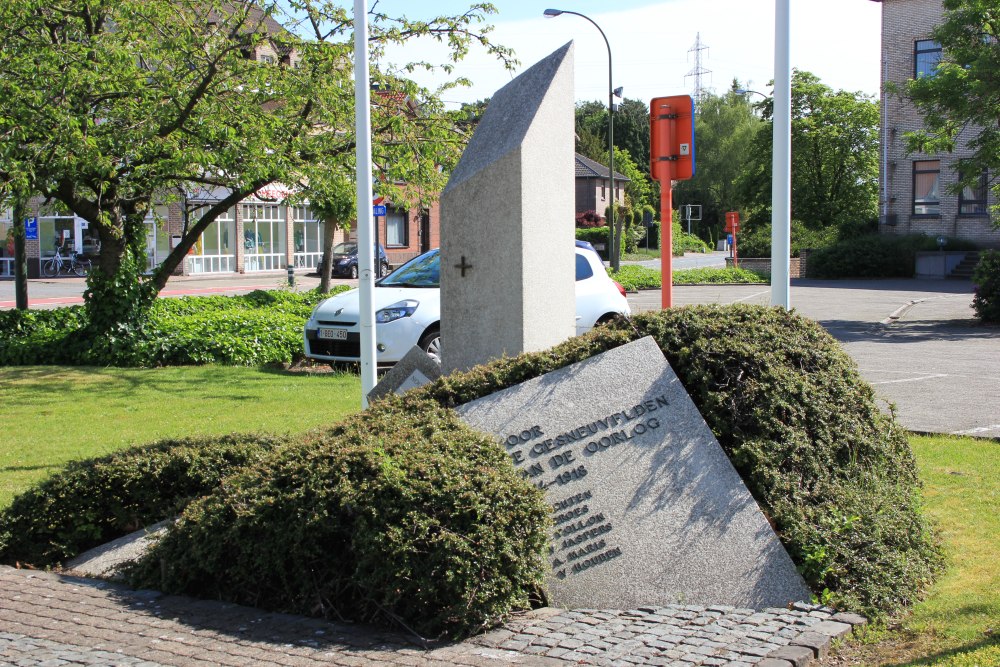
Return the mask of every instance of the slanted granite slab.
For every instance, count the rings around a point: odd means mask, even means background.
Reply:
[[[552,507],[554,524],[549,560],[552,568],[547,584],[554,606],[633,609],[641,605],[704,604],[759,608],[782,607],[811,595],[785,550],[655,342],[648,337],[457,408],[468,424],[498,436],[522,473],[544,491]]]
[[[123,566],[142,557],[155,541],[161,537],[173,520],[165,520],[84,552],[66,563],[64,570],[67,574],[85,577],[91,577],[116,580],[121,578],[120,573]]]
[[[369,393],[367,398],[371,402],[392,393],[401,393],[424,385],[435,380],[441,376],[440,366],[423,350],[417,346],[413,346],[402,359],[389,370]]]
[[[494,94],[440,198],[441,254],[440,266],[442,365],[445,372],[469,368],[495,358],[545,349],[575,335],[575,239],[573,46],[571,42],[529,68]]]

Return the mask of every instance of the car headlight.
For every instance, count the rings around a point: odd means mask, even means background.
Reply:
[[[419,301],[413,300],[404,300],[391,305],[376,312],[375,317],[376,323],[385,323],[394,321],[402,318],[411,316],[419,305]]]
[[[340,266],[346,265],[350,263],[350,259],[345,258],[338,261],[338,265],[342,265]]]

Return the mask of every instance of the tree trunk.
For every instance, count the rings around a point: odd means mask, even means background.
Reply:
[[[13,208],[14,224],[13,228],[14,234],[14,259],[15,295],[16,309],[21,310],[28,310],[28,294],[26,248],[25,211],[24,200],[19,197],[15,200]]]
[[[320,294],[329,294],[331,285],[332,261],[332,251],[334,244],[334,235],[337,228],[337,223],[332,219],[328,217],[324,218],[323,257],[319,270],[321,280],[320,285]]]

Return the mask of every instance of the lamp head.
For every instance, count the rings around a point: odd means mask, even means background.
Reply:
[[[552,9],[545,9],[543,13],[546,18],[550,18],[558,16],[562,14],[564,10]]]
[[[618,98],[622,98],[623,94],[623,87],[618,87],[613,90],[613,92],[614,96]]]

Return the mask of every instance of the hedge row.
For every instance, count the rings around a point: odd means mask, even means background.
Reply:
[[[740,268],[714,268],[709,267],[673,271],[673,285],[711,284],[753,284],[766,283],[767,279],[752,271]],[[662,285],[662,276],[661,271],[637,265],[624,265],[616,272],[609,270],[609,275],[630,291],[649,289],[660,289]]]
[[[314,290],[300,293],[280,290],[268,291],[260,290],[239,296],[196,296],[157,299],[142,331],[117,345],[91,345],[82,334],[87,322],[84,306],[73,306],[51,310],[0,311],[0,365],[66,364],[75,365],[155,366],[212,363],[235,365],[258,365],[293,361],[302,354],[302,328],[313,307],[325,297]],[[330,295],[347,290],[347,286],[337,286]]]
[[[852,278],[911,278],[915,273],[916,252],[939,250],[936,238],[921,234],[905,235],[871,234],[849,238],[816,250],[809,256],[808,277],[823,279]],[[949,238],[945,247],[949,250],[975,250],[975,244],[967,241]]]

